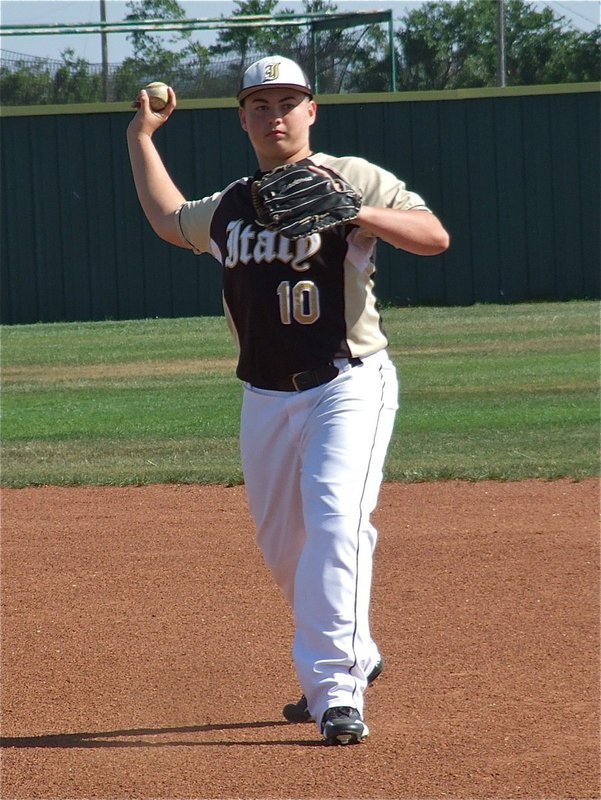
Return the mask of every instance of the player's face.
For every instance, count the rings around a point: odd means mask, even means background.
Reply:
[[[258,159],[260,168],[268,170],[283,163],[299,160],[310,155],[309,138],[309,130],[316,118],[316,104],[305,94],[295,90],[274,87],[259,90],[248,97],[239,111],[242,128],[247,132]]]

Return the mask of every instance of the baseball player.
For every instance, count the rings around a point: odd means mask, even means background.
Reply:
[[[374,249],[378,239],[417,255],[441,254],[449,245],[449,235],[422,199],[393,174],[360,158],[313,153],[309,135],[318,111],[308,79],[296,62],[274,55],[252,64],[243,74],[239,94],[239,120],[256,153],[259,171],[199,200],[187,200],[171,180],[151,138],[175,110],[177,100],[171,88],[166,109],[153,113],[143,89],[138,96],[139,108],[128,128],[128,143],[133,174],[141,206],[157,236],[177,246],[213,255],[223,266],[223,300],[227,322],[239,349],[237,375],[243,384],[240,444],[246,491],[263,557],[292,609],[295,626],[293,657],[303,696],[283,709],[289,721],[314,721],[327,744],[357,744],[369,734],[364,717],[364,691],[382,671],[382,656],[370,633],[369,610],[376,531],[370,521],[382,481],[384,461],[398,404],[398,385],[374,295]],[[256,220],[252,186],[263,175],[284,164],[303,165],[323,176],[337,175],[357,190],[363,202],[352,220],[294,240]]]

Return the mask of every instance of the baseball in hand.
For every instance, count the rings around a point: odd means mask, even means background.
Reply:
[[[153,111],[159,111],[163,110],[169,101],[168,90],[168,86],[164,83],[156,81],[158,82],[152,82],[143,87],[148,94],[150,107]]]

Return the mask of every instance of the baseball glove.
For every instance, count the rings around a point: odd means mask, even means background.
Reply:
[[[357,190],[335,172],[315,171],[308,166],[299,164],[287,164],[276,168],[253,182],[251,190],[258,223],[272,231],[276,231],[293,240],[309,236],[314,233],[326,230],[354,219],[360,210],[362,199]]]

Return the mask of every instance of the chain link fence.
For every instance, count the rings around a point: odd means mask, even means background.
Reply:
[[[185,98],[220,97],[236,95],[240,72],[239,58],[227,57],[212,58],[210,62],[186,61],[175,63],[158,62],[150,64],[140,60],[126,59],[123,63],[103,65],[72,59],[67,56],[64,61],[28,56],[2,49],[0,53],[0,100],[3,105],[56,104],[86,102],[123,101],[132,100],[140,87],[151,81],[160,79],[174,86],[179,96]]]
[[[191,54],[161,50],[151,63],[139,58],[128,58],[119,64],[90,63],[74,55],[73,51],[66,50],[61,60],[28,56],[4,49],[0,50],[0,100],[3,105],[40,105],[132,100],[140,87],[153,80],[161,80],[173,86],[180,98],[218,98],[236,96],[242,71],[255,60],[274,53],[266,50],[248,50],[239,54],[218,54],[212,49],[198,48]],[[371,25],[352,30],[339,30],[316,35],[297,31],[288,46],[279,39],[277,53],[295,59],[311,78],[314,86],[320,93],[343,93],[361,91],[389,91],[393,89],[390,73],[390,55],[385,46],[374,46],[374,37],[378,35],[377,26]]]

